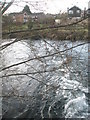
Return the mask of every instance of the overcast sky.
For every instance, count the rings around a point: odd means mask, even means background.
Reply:
[[[67,10],[67,8],[69,8],[75,5],[82,9],[86,8],[84,7],[88,8],[88,3],[90,0],[15,0],[15,3],[9,8],[7,12],[10,12],[8,13],[13,12],[17,12],[22,11],[23,8],[26,4],[29,5],[31,12],[42,12],[55,14],[56,13],[60,13],[61,10],[63,12]],[[8,2],[11,0],[5,0]],[[4,1],[2,0],[0,0],[0,1]]]

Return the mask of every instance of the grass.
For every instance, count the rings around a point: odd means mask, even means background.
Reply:
[[[39,34],[40,35],[43,36],[45,38],[54,39],[52,38],[59,39],[66,39],[68,34],[69,37],[69,35],[73,35],[72,36],[73,39],[76,33],[78,37],[79,40],[81,35],[84,40],[85,35],[86,36],[87,36],[88,30],[86,23],[85,25],[83,24],[79,24],[77,25],[71,26],[60,28],[51,29],[47,29],[40,31],[33,31],[29,33],[19,33],[21,34],[17,33],[19,34],[15,36],[19,37],[22,36],[27,36],[27,35],[31,37],[31,39],[33,35],[33,38],[37,38]],[[13,25],[8,25],[3,27],[3,32],[6,32],[20,30],[27,30],[28,28],[28,24],[19,24],[15,25],[17,24],[11,24]],[[47,27],[48,26],[47,24],[35,23],[34,22],[32,29],[39,28]],[[49,26],[51,26],[50,24]],[[30,34],[31,33],[33,34]]]

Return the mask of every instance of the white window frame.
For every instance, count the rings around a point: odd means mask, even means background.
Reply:
[[[80,12],[80,10],[75,11],[79,14]]]
[[[73,10],[69,10],[69,14],[73,14]]]

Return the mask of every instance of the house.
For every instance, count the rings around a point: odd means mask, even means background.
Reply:
[[[68,17],[70,18],[77,17],[81,17],[81,9],[76,6],[71,7],[73,8],[68,9]]]
[[[44,17],[45,17],[45,14],[42,12],[38,13],[33,13],[30,15],[30,19],[31,17],[33,21],[35,21]]]
[[[87,16],[90,17],[90,7],[87,11]]]
[[[14,24],[15,22],[18,23],[24,23],[28,22],[29,18],[29,16],[26,12],[22,13],[24,12],[21,12],[17,13],[11,13],[9,14],[13,19]]]
[[[29,21],[29,16],[27,12],[24,12],[23,15],[23,22],[26,23]]]
[[[22,23],[26,23],[31,19],[33,21],[42,20],[40,19],[45,19],[45,14],[43,13],[33,13],[29,14],[26,12],[20,12],[18,13],[10,13],[9,15],[13,18],[13,22]]]

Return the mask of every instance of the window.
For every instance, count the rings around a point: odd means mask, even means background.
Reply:
[[[90,10],[89,11],[88,9],[87,14],[90,14]]]
[[[13,18],[13,22],[16,22],[16,18],[14,14]]]
[[[69,14],[73,14],[73,11],[71,10],[69,10]]]
[[[77,13],[80,13],[80,10],[77,10]]]

